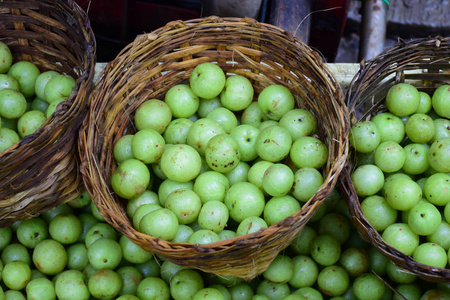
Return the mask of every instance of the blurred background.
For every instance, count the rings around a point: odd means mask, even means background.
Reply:
[[[124,46],[133,41],[136,35],[150,32],[174,20],[186,20],[215,15],[225,17],[250,17],[259,21],[272,24],[290,32],[304,42],[321,53],[325,60],[330,63],[357,63],[364,59],[369,59],[397,42],[399,38],[406,40],[415,38],[440,35],[447,36],[450,32],[450,1],[443,0],[279,0],[75,0],[79,5],[87,11],[98,43],[97,59],[100,63],[112,60]]]

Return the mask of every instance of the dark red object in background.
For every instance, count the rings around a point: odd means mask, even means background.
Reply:
[[[201,6],[199,0],[182,1],[180,0],[111,0],[75,0],[88,14],[94,32],[96,36],[98,46],[97,55],[98,62],[106,62],[112,60],[122,48],[134,40],[136,35],[152,31],[163,26],[173,20],[185,20],[197,18],[201,17]]]
[[[311,24],[309,42],[310,46],[320,52],[329,63],[333,63],[336,57],[338,50],[340,41],[343,33],[347,18],[348,11],[350,6],[351,0],[314,0],[311,12]]]

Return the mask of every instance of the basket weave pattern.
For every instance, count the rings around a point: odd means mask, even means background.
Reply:
[[[380,111],[386,111],[385,97],[390,87],[398,83],[408,83],[416,86],[419,90],[432,94],[439,85],[450,84],[450,38],[433,38],[419,39],[408,42],[399,41],[396,45],[382,53],[377,57],[361,65],[361,69],[355,76],[347,91],[346,100],[349,109],[352,125],[361,120],[368,120]],[[355,167],[353,156],[354,152],[350,150],[348,166],[342,171],[339,185],[348,203],[350,211],[353,217],[353,222],[361,237],[369,242],[396,265],[409,272],[429,281],[450,282],[450,269],[437,268],[418,263],[409,256],[392,247],[383,240],[379,232],[374,229],[363,214],[358,197],[350,179],[351,173]]]
[[[87,112],[87,100],[92,88],[95,69],[95,39],[86,14],[73,0],[22,0],[18,1],[4,0],[0,2],[0,40],[8,45],[13,55],[14,62],[21,61],[35,62],[41,72],[52,70],[67,74],[77,79],[76,86],[68,99],[58,106],[56,112],[33,134],[26,137],[11,147],[0,153],[0,227],[7,226],[14,222],[35,216],[60,204],[75,198],[79,195],[82,182],[79,170],[78,154],[76,144],[78,137],[78,130]]]
[[[82,172],[86,187],[107,222],[140,246],[177,264],[223,275],[233,275],[249,280],[264,271],[279,252],[289,245],[334,187],[338,176],[345,163],[348,148],[346,139],[349,123],[341,89],[318,55],[290,34],[268,24],[259,23],[252,19],[220,18],[214,17],[172,22],[152,33],[139,36],[108,64],[99,77],[92,97],[89,115],[82,127],[79,145],[83,158]],[[324,168],[324,184],[316,195],[309,200],[298,213],[270,227],[252,234],[206,245],[176,244],[151,237],[135,230],[125,211],[126,204],[113,193],[109,180],[116,166],[112,153],[113,145],[123,134],[136,132],[132,122],[135,110],[146,100],[154,98],[164,100],[165,93],[175,84],[186,83],[194,67],[203,62],[215,62],[228,74],[238,74],[247,77],[252,82],[256,96],[269,84],[283,84],[291,90],[299,107],[310,110],[319,120],[319,134],[328,146],[330,159]]]

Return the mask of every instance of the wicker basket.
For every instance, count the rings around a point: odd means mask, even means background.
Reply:
[[[390,87],[397,83],[409,83],[415,86],[420,90],[431,94],[441,84],[450,84],[450,39],[437,37],[414,40],[407,42],[400,41],[394,46],[373,59],[363,64],[351,83],[347,92],[346,99],[353,125],[360,120],[368,120],[380,111],[386,111],[385,97]],[[359,200],[350,179],[351,172],[354,168],[354,150],[349,152],[349,163],[342,172],[339,185],[348,202],[354,225],[362,238],[369,242],[396,265],[409,272],[429,281],[444,282],[450,282],[450,269],[437,268],[418,263],[410,257],[392,247],[383,240],[379,232],[375,230],[363,215]]]
[[[80,132],[80,151],[83,155],[82,172],[86,187],[107,222],[140,246],[177,264],[221,275],[230,275],[251,279],[265,270],[278,253],[290,243],[335,186],[338,175],[345,164],[348,148],[346,136],[349,126],[348,116],[340,87],[332,75],[325,66],[320,56],[291,35],[271,25],[259,23],[252,19],[220,18],[212,16],[207,18],[172,22],[152,33],[139,36],[108,64],[101,74],[94,90],[89,115]],[[223,68],[226,74],[239,74],[250,78],[257,96],[266,85],[275,83],[282,84],[291,89],[297,101],[297,106],[308,109],[321,121],[319,130],[321,138],[328,141],[329,160],[323,170],[324,184],[315,196],[310,199],[299,212],[279,223],[253,234],[206,245],[178,244],[167,242],[141,233],[135,230],[126,214],[124,202],[113,193],[108,181],[116,166],[111,151],[116,140],[128,132],[133,132],[133,115],[137,107],[146,100],[153,98],[164,99],[164,94],[175,84],[186,83],[194,67],[202,62],[214,62]]]
[[[0,227],[6,226],[16,221],[32,217],[78,196],[82,182],[79,170],[78,154],[76,144],[78,137],[78,130],[87,112],[87,100],[92,88],[95,69],[95,39],[86,14],[73,0],[2,0],[0,4],[0,40],[9,46],[13,55],[14,62],[23,60],[34,62],[41,71],[54,70],[70,75],[77,79],[76,86],[68,99],[60,104],[54,114],[33,134],[26,137],[0,154]]]

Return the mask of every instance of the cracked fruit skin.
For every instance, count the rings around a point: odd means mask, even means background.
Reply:
[[[128,159],[119,165],[113,174],[111,178],[111,185],[115,193],[119,196],[126,199],[131,199],[136,197],[142,194],[147,188],[149,184],[150,180],[150,173],[147,166],[142,162],[136,159]]]

